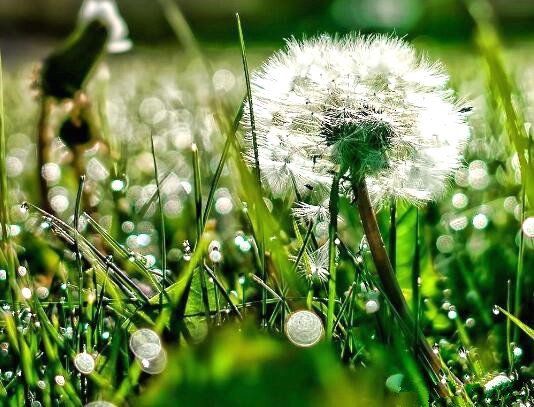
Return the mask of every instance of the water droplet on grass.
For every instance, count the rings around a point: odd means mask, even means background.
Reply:
[[[313,312],[306,310],[303,310],[292,313],[286,321],[285,329],[286,335],[293,344],[300,347],[309,347],[314,345],[320,341],[323,335],[324,331],[323,325],[321,319]]]

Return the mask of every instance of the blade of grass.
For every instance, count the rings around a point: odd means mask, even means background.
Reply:
[[[5,128],[5,117],[3,95],[2,58],[0,53],[0,198],[0,211],[1,233],[2,240],[4,245],[9,241],[8,227],[9,223],[8,201],[7,170],[6,158],[7,150]]]
[[[333,178],[330,194],[329,207],[330,214],[329,237],[328,247],[329,263],[328,297],[327,319],[326,338],[330,341],[332,340],[334,324],[336,289],[337,276],[336,271],[336,254],[337,250],[336,246],[337,232],[339,197],[339,185],[342,175],[343,177],[344,169],[339,168]]]
[[[251,128],[254,155],[254,160],[255,164],[254,168],[254,172],[260,196],[262,191],[261,182],[261,174],[259,162],[258,146],[257,141],[253,108],[251,84],[243,32],[240,18],[238,13],[236,13],[236,18],[241,52],[242,62],[246,85],[247,100],[249,111],[250,128]],[[267,277],[265,267],[265,236],[261,221],[260,219],[257,223],[259,229],[258,233],[260,240],[259,238],[258,246],[261,262],[262,281],[266,282]],[[262,287],[262,326],[265,326],[267,309],[267,293],[264,287]]]
[[[160,291],[160,307],[164,306],[163,305],[163,297],[166,286],[167,268],[166,238],[165,229],[165,223],[162,199],[161,198],[159,179],[157,163],[155,150],[154,145],[154,141],[153,134],[151,131],[150,135],[151,147],[152,159],[153,157],[154,172],[159,210],[160,220],[161,237],[160,239],[161,243],[162,271],[163,272]]]
[[[221,293],[237,316],[240,320],[242,319],[242,315],[237,307],[232,301],[226,289],[219,279],[217,277],[214,271],[212,270],[204,263],[204,266],[205,270],[208,274],[213,280],[219,289]]]
[[[517,318],[509,312],[499,306],[495,306],[520,329],[524,332],[533,340],[534,340],[534,329],[530,327]]]
[[[412,267],[412,300],[413,310],[415,317],[415,326],[414,338],[418,338],[417,334],[419,331],[421,312],[420,314],[421,294],[421,256],[420,227],[420,218],[419,209],[416,207],[416,221],[414,233],[415,233],[415,246]]]
[[[201,178],[199,162],[198,149],[197,145],[194,142],[191,147],[193,168],[194,182],[195,211],[196,217],[196,230],[197,234],[195,247],[199,244],[202,238],[203,230],[202,203]],[[199,271],[202,295],[202,300],[203,302],[207,320],[209,321],[210,313],[209,297],[204,269],[200,269]]]
[[[77,329],[77,348],[79,353],[81,347],[81,334],[84,323],[84,313],[82,312],[83,306],[83,266],[78,240],[78,233],[74,233],[74,241],[76,260],[78,271],[78,301],[79,319]],[[80,178],[75,205],[74,218],[74,229],[79,232],[79,220],[82,197],[85,181],[85,175],[80,176]]]
[[[210,188],[206,202],[203,218],[203,227],[205,227],[213,203],[215,192],[218,186],[221,175],[227,160],[231,145],[235,142],[235,134],[239,125],[240,121],[242,117],[244,107],[244,103],[241,103],[237,113],[235,116],[233,124],[232,131],[228,134],[224,145],[222,154],[218,163],[213,179],[211,183]]]
[[[509,372],[511,373],[513,369],[513,364],[514,366],[511,345],[511,320],[507,317],[506,328],[506,339],[507,355],[509,367]],[[511,280],[507,280],[507,308],[511,310]]]
[[[527,198],[526,194],[527,186],[526,179],[522,177],[521,215],[520,232],[520,238],[516,272],[516,279],[514,301],[514,315],[519,319],[521,310],[523,281],[525,248],[525,240],[524,233],[522,229],[526,216],[526,204]],[[529,163],[531,161],[531,156],[530,154],[531,150],[532,138],[529,133],[529,139],[527,151]],[[513,336],[514,342],[518,342],[519,338],[519,330],[515,327]],[[507,307],[511,310],[510,306]]]
[[[7,179],[7,165],[6,161],[7,147],[7,142],[5,130],[5,119],[4,102],[2,57],[0,52],[0,220],[1,248],[6,260],[7,265],[8,280],[10,291],[7,295],[11,300],[16,311],[17,307],[15,306],[17,298],[17,286],[15,274],[15,255],[10,240],[9,226],[10,222],[8,206],[8,201],[9,193]]]

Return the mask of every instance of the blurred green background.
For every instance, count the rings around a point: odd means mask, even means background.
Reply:
[[[343,32],[351,30],[372,31],[391,31],[412,36],[428,36],[445,41],[468,39],[472,32],[472,23],[462,2],[457,0],[243,0],[178,0],[178,4],[198,37],[203,41],[234,42],[236,35],[234,15],[237,11],[247,23],[247,34],[249,41],[279,42],[281,38],[300,33],[312,34],[323,31],[336,31]],[[48,37],[62,37],[72,29],[81,0],[1,0],[0,5],[0,35],[4,44],[21,36]],[[172,40],[172,33],[165,21],[158,1],[148,0],[118,0],[118,5],[129,26],[133,40],[140,44]],[[534,27],[534,2],[530,0],[491,0],[505,34],[521,36],[531,34]]]

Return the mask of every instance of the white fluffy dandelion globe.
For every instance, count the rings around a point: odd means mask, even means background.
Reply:
[[[333,37],[324,35],[304,41],[289,40],[285,49],[274,54],[250,78],[255,127],[253,133],[247,102],[242,123],[245,130],[245,157],[251,166],[256,165],[252,140],[254,132],[258,147],[258,160],[262,178],[275,194],[284,195],[297,189],[302,195],[310,191],[328,191],[336,164],[358,165],[366,180],[371,199],[378,204],[390,198],[399,198],[418,204],[437,198],[444,191],[448,177],[461,165],[461,154],[470,132],[466,119],[466,108],[456,100],[448,84],[448,76],[439,63],[430,62],[405,41],[387,35]]]

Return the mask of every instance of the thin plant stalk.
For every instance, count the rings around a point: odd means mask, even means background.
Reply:
[[[512,352],[511,345],[511,320],[507,317],[506,324],[506,339],[507,355],[509,366],[509,372],[511,373],[514,365]],[[511,309],[511,280],[507,280],[507,309]]]
[[[340,179],[343,173],[341,169],[335,173],[333,179],[330,194],[329,208],[330,214],[329,237],[329,246],[328,250],[329,256],[329,269],[328,292],[327,319],[326,336],[328,340],[332,340],[334,324],[335,305],[336,293],[336,253],[337,225],[338,213],[339,187]]]
[[[3,97],[2,59],[0,53],[0,222],[1,228],[0,232],[1,238],[1,247],[6,259],[8,275],[8,280],[11,291],[9,295],[14,309],[18,309],[17,300],[17,286],[15,274],[15,254],[10,242],[10,235],[8,229],[10,222],[8,204],[8,199],[9,193],[8,189],[6,155],[7,151],[5,127],[5,117]]]
[[[77,330],[77,348],[79,352],[81,348],[81,331],[84,323],[83,306],[83,267],[78,238],[78,233],[73,234],[74,241],[76,260],[78,271],[78,302],[79,318]],[[80,176],[75,206],[74,217],[74,230],[79,233],[79,221],[82,197],[85,183],[85,175]]]
[[[239,125],[239,123],[242,117],[244,107],[244,103],[241,103],[233,123],[232,130],[228,135],[225,142],[221,156],[219,161],[212,181],[210,187],[205,206],[203,217],[203,228],[206,225],[213,202],[216,190],[218,186],[220,178],[230,150],[231,145],[235,142],[235,134]]]
[[[522,177],[522,182],[523,186],[522,191],[520,237],[518,258],[517,262],[515,290],[513,311],[516,318],[520,318],[523,282],[524,260],[525,241],[522,227],[525,221],[526,212],[527,190],[527,175],[525,172]],[[532,140],[530,133],[529,138],[527,151],[528,163],[531,164],[531,157],[530,155]],[[520,330],[514,325],[514,333],[513,338],[516,343],[519,339]],[[508,309],[512,309],[509,306]]]
[[[254,173],[259,191],[261,195],[261,174],[259,162],[259,157],[255,126],[250,78],[243,32],[240,18],[238,13],[236,13],[237,26],[240,44],[243,68],[244,72],[247,91],[247,100],[249,109],[249,113],[255,164],[254,169]],[[257,218],[257,224],[259,231],[260,243],[259,241],[258,247],[260,254],[262,279],[265,283],[267,276],[265,266],[265,238],[261,220]],[[262,326],[265,326],[266,322],[267,304],[267,291],[262,287],[262,305],[261,312]]]
[[[167,268],[166,238],[165,227],[165,223],[163,207],[163,203],[161,197],[158,169],[154,145],[154,140],[152,132],[150,136],[151,144],[151,150],[153,161],[157,195],[158,201],[158,206],[160,218],[161,240],[162,272],[162,277],[160,293],[159,300],[160,308],[164,307],[163,306],[163,294],[166,288]]]
[[[40,189],[40,205],[43,210],[49,213],[53,213],[53,212],[48,199],[48,185],[43,173],[42,172],[44,165],[50,162],[51,144],[54,136],[50,124],[50,117],[53,105],[53,100],[51,97],[43,95],[41,101],[40,114],[38,122],[37,149],[37,165]]]
[[[420,322],[421,286],[421,278],[420,253],[421,249],[420,236],[420,221],[419,210],[417,207],[416,210],[415,239],[415,247],[412,265],[412,294],[413,308],[415,317],[414,338],[417,338],[417,333],[419,330]]]
[[[312,219],[309,222],[307,231],[302,243],[302,245],[297,255],[294,266],[292,272],[296,273],[298,269],[298,267],[303,256],[306,251],[307,246],[310,240],[311,236],[313,232],[314,223]]]
[[[199,163],[198,150],[197,144],[193,143],[191,148],[192,152],[194,183],[195,208],[196,218],[196,226],[197,238],[195,246],[196,247],[202,239],[203,229],[202,204],[201,183],[201,179]],[[208,292],[206,280],[204,271],[200,268],[199,270],[202,296],[206,317],[209,321],[210,313],[210,309]]]

